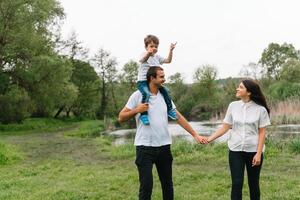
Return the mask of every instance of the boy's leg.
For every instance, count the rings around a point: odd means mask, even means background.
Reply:
[[[162,87],[159,89],[164,98],[165,102],[166,102],[168,111],[172,110],[173,108],[170,95],[169,96],[169,92],[167,88],[166,87]]]
[[[260,192],[259,181],[260,173],[263,161],[263,154],[261,157],[261,164],[258,166],[252,166],[252,162],[253,158],[256,153],[247,153],[247,157],[246,166],[248,178],[248,183],[250,194],[250,199],[253,200],[260,200]]]
[[[149,101],[150,96],[150,92],[149,90],[147,81],[138,81],[137,84],[139,90],[142,94],[142,103],[148,103]],[[146,111],[142,113],[141,112],[140,119],[141,120],[143,124],[147,125],[151,124],[149,122],[148,116],[148,112]]]
[[[169,93],[168,89],[166,87],[162,87],[159,89],[164,98],[165,101],[167,106],[168,114],[168,115],[171,119],[176,120],[177,118],[175,109],[173,109],[172,101],[170,96]]]

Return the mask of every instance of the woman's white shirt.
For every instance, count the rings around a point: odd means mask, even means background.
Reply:
[[[271,124],[269,116],[267,111],[265,107],[259,105],[252,101],[245,103],[241,101],[235,101],[229,104],[226,114],[225,118],[224,118],[223,122],[227,124],[232,125],[232,129],[230,130],[228,142],[228,146],[231,151],[257,152],[259,133],[259,129],[267,126]],[[263,151],[264,153],[265,145],[264,144]]]

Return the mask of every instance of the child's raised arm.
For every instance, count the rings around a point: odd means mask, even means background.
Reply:
[[[171,63],[173,55],[173,51],[177,43],[176,41],[175,43],[171,43],[170,48],[170,50],[168,56],[164,61],[164,63]]]

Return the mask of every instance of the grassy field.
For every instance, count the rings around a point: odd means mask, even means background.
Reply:
[[[137,199],[138,187],[138,180],[137,171],[134,163],[135,151],[132,144],[126,144],[117,147],[113,145],[113,138],[100,134],[104,124],[100,121],[85,121],[81,122],[53,120],[30,119],[22,125],[0,126],[0,200],[81,200],[85,199],[94,200],[99,199],[116,200]],[[229,199],[230,187],[230,177],[227,156],[227,148],[225,144],[212,144],[205,146],[190,143],[180,140],[175,140],[172,149],[174,160],[174,179],[175,199],[193,200],[222,200]],[[261,177],[262,200],[300,200],[300,137],[278,142],[268,141]],[[162,200],[160,186],[156,172],[154,167],[154,182],[153,199]],[[245,178],[244,196],[247,200],[249,194]]]

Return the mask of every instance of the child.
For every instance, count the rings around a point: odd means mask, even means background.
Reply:
[[[146,77],[147,72],[150,67],[163,65],[161,64],[166,63],[171,63],[173,54],[173,49],[175,48],[176,44],[177,43],[172,43],[170,47],[169,55],[166,59],[156,54],[158,49],[159,41],[159,40],[156,36],[152,35],[147,35],[145,39],[144,40],[146,51],[143,55],[141,59],[139,60],[141,64],[139,68],[138,75],[138,79],[137,84],[138,88],[142,94],[143,98],[142,99],[142,103],[147,103],[149,102],[150,94]],[[172,106],[172,102],[167,89],[163,86],[160,90],[161,94],[162,94],[167,105],[168,115],[171,119],[176,120],[177,120],[176,112],[174,108]],[[148,112],[143,112],[145,113],[141,113],[140,118],[143,124],[148,125],[149,125]]]

